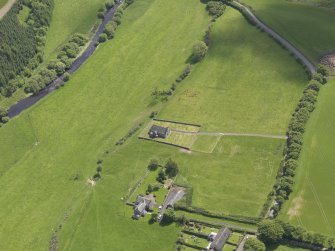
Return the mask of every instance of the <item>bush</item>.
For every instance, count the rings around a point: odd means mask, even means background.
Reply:
[[[55,65],[55,70],[58,76],[62,75],[65,71],[66,66],[65,65],[65,64],[61,62],[57,62]]]
[[[166,164],[165,167],[165,172],[171,179],[171,177],[175,177],[179,171],[179,168],[176,162],[171,159],[169,159]]]
[[[215,18],[217,18],[222,15],[225,9],[225,5],[221,2],[215,1],[210,1],[209,3],[208,1],[206,8],[210,15],[214,17]]]
[[[330,71],[329,67],[328,67],[324,65],[319,64],[317,68],[317,73],[319,73],[325,77],[328,77],[330,75]]]
[[[191,59],[193,64],[201,61],[205,56],[208,50],[208,47],[205,42],[201,41],[199,41],[195,43],[193,47]]]
[[[99,43],[101,43],[105,42],[108,38],[107,34],[103,33],[101,34],[100,34],[98,39]]]
[[[103,11],[99,11],[97,14],[97,17],[100,19],[104,19],[105,15]]]
[[[70,80],[71,75],[67,72],[65,73],[64,74],[63,81],[66,82]]]
[[[170,224],[174,222],[176,218],[175,213],[173,209],[174,208],[167,208],[164,213],[163,216],[163,218],[162,223],[165,224]]]
[[[150,171],[154,171],[158,169],[157,168],[159,167],[159,164],[157,160],[155,159],[151,159],[149,165],[148,164],[148,168]]]
[[[115,1],[113,0],[106,2],[105,5],[106,9],[110,9],[115,5]]]
[[[264,251],[266,250],[265,245],[265,244],[256,238],[249,237],[245,243],[243,251]]]
[[[164,171],[162,170],[161,170],[158,175],[157,180],[158,182],[163,183],[164,183],[164,182],[166,179],[166,175]]]

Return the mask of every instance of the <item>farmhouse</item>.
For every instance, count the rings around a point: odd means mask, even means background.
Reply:
[[[136,201],[134,205],[134,212],[133,217],[134,219],[138,219],[146,215],[148,211],[151,211],[156,204],[155,198],[153,194],[151,194],[144,196],[140,195],[138,196]]]
[[[171,130],[167,127],[162,127],[157,125],[153,125],[150,129],[148,135],[149,133],[150,138],[165,138],[170,134]]]
[[[211,251],[222,251],[223,247],[231,234],[231,230],[227,228],[221,228],[218,233],[215,236],[212,234],[208,237],[213,240],[212,242],[209,246],[208,250]]]

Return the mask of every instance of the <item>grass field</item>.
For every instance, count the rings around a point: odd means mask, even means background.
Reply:
[[[245,137],[241,138],[237,137],[222,137],[220,141],[212,154],[199,153],[195,152],[191,154],[189,159],[183,159],[179,160],[182,166],[181,172],[177,179],[177,183],[185,184],[186,183],[193,187],[193,196],[192,205],[214,211],[253,216],[257,216],[275,179],[282,152],[284,141],[280,140],[252,138]]]
[[[52,20],[48,33],[46,42],[45,51],[45,56],[48,57],[55,49],[66,41],[73,34],[77,32],[85,34],[89,32],[96,22],[98,22],[97,13],[99,8],[107,1],[103,0],[74,0],[70,1],[66,0],[54,0],[54,8]]]
[[[299,165],[296,182],[293,193],[289,202],[285,204],[281,217],[295,224],[303,226],[310,230],[330,235],[335,237],[335,213],[334,211],[335,203],[334,199],[335,193],[333,186],[335,179],[335,157],[334,153],[335,145],[334,127],[335,121],[335,101],[333,95],[335,91],[335,81],[331,80],[321,91],[317,108],[312,115],[308,125],[304,141],[304,146]]]
[[[335,31],[333,27],[335,22],[335,11],[328,9],[315,7],[309,4],[293,3],[289,1],[281,0],[244,0],[242,1],[253,7],[257,15],[271,27],[295,45],[316,64],[322,54],[335,51]]]
[[[207,153],[212,153],[217,145],[221,138],[221,136],[202,135],[198,135],[195,142],[194,143],[191,148],[193,152],[194,151],[195,151]]]
[[[137,173],[143,173],[145,166],[135,165],[120,169],[120,165],[116,163],[110,166],[106,163],[104,167],[104,179],[94,190],[86,185],[87,178],[94,174],[97,160],[106,149],[123,136],[131,129],[138,119],[149,116],[151,111],[146,110],[151,101],[151,91],[155,88],[167,88],[175,78],[185,67],[185,60],[190,54],[193,42],[201,38],[209,20],[204,7],[199,1],[187,0],[173,0],[168,2],[161,0],[138,0],[128,9],[115,39],[101,46],[85,65],[74,75],[65,87],[55,92],[0,129],[0,138],[8,137],[8,145],[0,145],[1,155],[8,156],[8,161],[0,163],[0,171],[7,170],[1,177],[0,212],[0,250],[47,250],[52,233],[60,223],[65,231],[60,241],[61,250],[85,250],[108,249],[112,246],[117,250],[171,250],[179,230],[174,226],[164,228],[149,225],[148,222],[134,222],[123,214],[124,205],[120,199],[128,190],[128,185]],[[33,142],[30,132],[20,138],[16,134],[16,125],[26,129],[26,114],[30,114],[39,142],[35,148],[27,148],[13,155],[14,142],[29,146]],[[52,25],[65,26],[66,18],[78,18],[72,13],[81,13],[82,9],[91,9],[85,3],[77,1],[77,8],[66,15],[56,14]],[[56,27],[49,29],[53,35],[48,37],[55,45],[48,47],[49,52],[67,36],[60,33],[60,38],[52,31]],[[134,156],[129,155],[121,161],[125,163]],[[58,29],[66,34],[73,31]],[[71,1],[63,1],[65,8]],[[57,37],[59,42],[54,42],[52,36]],[[73,212],[78,212],[78,218],[73,216]],[[148,235],[152,242],[148,247]],[[133,241],[129,244],[129,234]],[[82,15],[84,19],[91,19]]]
[[[295,107],[307,82],[307,78],[303,70],[288,53],[276,44],[266,35],[248,24],[242,14],[228,7],[226,13],[214,25],[211,38],[212,42],[207,55],[203,61],[194,68],[190,76],[185,80],[177,91],[177,95],[173,96],[164,110],[159,114],[160,118],[197,123],[202,124],[202,131],[262,133],[285,134],[291,114]]]

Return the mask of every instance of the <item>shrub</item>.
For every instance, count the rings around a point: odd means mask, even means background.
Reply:
[[[103,33],[101,34],[100,34],[98,39],[99,43],[101,43],[105,42],[108,38],[107,34]]]
[[[66,68],[65,64],[61,62],[57,62],[55,65],[55,70],[58,76],[62,75],[65,71],[65,66]]]
[[[201,41],[199,41],[195,43],[193,47],[191,59],[193,63],[196,63],[202,60],[205,56],[208,50],[208,47],[205,42]]]
[[[317,73],[319,73],[325,77],[328,77],[330,75],[330,71],[329,67],[328,67],[324,65],[319,64],[317,68]]]
[[[161,170],[158,175],[157,180],[158,182],[163,183],[164,183],[164,182],[166,179],[166,175],[164,171],[162,170]]]
[[[176,217],[173,208],[167,208],[164,213],[163,216],[163,218],[162,223],[165,224],[169,224],[173,223]]]
[[[70,80],[71,75],[67,72],[65,73],[64,74],[63,81],[66,82]]]
[[[265,245],[265,244],[256,238],[249,237],[245,243],[243,251],[264,251],[266,250]]]
[[[171,159],[169,159],[166,164],[165,166],[165,170],[166,174],[170,177],[175,177],[179,171],[179,168],[176,162]]]
[[[215,1],[210,1],[209,3],[208,1],[206,8],[210,15],[214,17],[215,18],[217,18],[222,15],[225,9],[225,5],[221,2]]]
[[[110,9],[115,5],[115,1],[113,0],[106,2],[105,5],[106,9]]]
[[[99,11],[97,14],[98,18],[100,19],[104,19],[105,15],[103,11]]]
[[[148,164],[148,168],[151,172],[152,171],[158,170],[157,169],[159,165],[158,161],[155,159],[151,159],[149,165]]]
[[[96,169],[97,173],[101,173],[102,171],[102,166],[100,165],[98,165]]]

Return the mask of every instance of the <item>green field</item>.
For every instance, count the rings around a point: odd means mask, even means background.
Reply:
[[[195,142],[193,144],[191,148],[193,152],[194,151],[195,151],[207,153],[212,153],[217,145],[221,138],[221,136],[202,135],[198,135]]]
[[[180,159],[179,162],[183,167],[180,174],[177,179],[177,183],[185,184],[186,183],[193,187],[193,196],[192,205],[214,211],[220,212],[253,216],[258,216],[265,200],[268,192],[273,184],[281,157],[284,140],[265,139],[244,137],[222,137],[212,154],[198,153],[194,151],[189,159]]]
[[[185,80],[177,91],[177,95],[173,97],[159,115],[160,118],[197,123],[202,125],[201,131],[262,133],[285,134],[290,116],[296,105],[307,82],[307,77],[301,66],[297,64],[289,54],[275,43],[266,35],[248,24],[241,14],[235,10],[228,8],[224,16],[215,22],[211,38],[212,42],[207,55],[203,61],[194,68],[190,76]]]
[[[151,101],[151,91],[156,88],[167,88],[185,67],[185,60],[190,54],[193,42],[201,38],[208,24],[209,18],[205,11],[205,5],[191,0],[175,0],[167,2],[162,0],[138,0],[126,12],[121,26],[115,39],[101,46],[85,65],[74,75],[65,87],[52,94],[0,129],[0,138],[8,137],[8,144],[0,146],[1,155],[8,156],[6,161],[0,163],[0,172],[6,171],[0,178],[2,192],[0,196],[1,210],[0,250],[47,250],[52,233],[59,224],[63,225],[64,231],[59,245],[66,248],[60,250],[91,250],[114,247],[118,250],[171,250],[179,229],[173,226],[162,228],[156,225],[152,226],[145,222],[133,222],[128,216],[123,217],[123,204],[120,199],[128,190],[129,183],[133,181],[136,174],[142,173],[146,166],[135,165],[120,169],[118,164],[104,166],[104,179],[94,190],[86,184],[86,180],[95,173],[97,159],[101,157],[102,153],[128,132],[138,120],[148,116],[151,111],[147,108]],[[30,145],[35,142],[31,138],[32,133],[27,129],[27,135],[17,136],[16,127],[29,128],[26,121],[26,114],[30,114],[39,144],[32,148],[27,147],[19,152],[13,154],[16,145]],[[72,17],[73,11],[69,15],[55,14],[54,25],[64,19]],[[61,34],[58,42],[48,46],[49,51],[65,38]],[[81,1],[77,6],[80,14],[80,7],[90,9]],[[133,159],[134,155],[121,161],[126,164],[128,158]],[[148,247],[148,235],[153,243]],[[131,234],[133,242],[127,242]],[[72,1],[64,1],[65,6]],[[70,231],[80,227],[76,232]]]
[[[335,18],[335,11],[324,8],[318,8],[311,5],[304,4],[294,2],[282,0],[243,0],[243,2],[253,7],[257,15],[271,27],[276,31],[282,35],[298,48],[316,64],[322,54],[335,51],[335,32],[334,28]]]
[[[52,20],[48,33],[46,43],[45,50],[45,54],[47,58],[52,53],[62,44],[73,34],[77,32],[86,34],[90,31],[94,24],[98,22],[97,13],[99,8],[107,1],[103,0],[70,0],[72,1],[64,0],[54,0],[54,8]]]
[[[288,220],[294,224],[301,225],[309,230],[335,236],[335,213],[334,211],[335,203],[334,199],[335,193],[333,186],[335,179],[335,168],[334,170],[335,158],[334,152],[335,146],[335,137],[334,133],[335,115],[335,102],[334,98],[335,86],[335,81],[331,80],[321,91],[318,103],[317,108],[313,113],[308,125],[304,141],[304,146],[299,165],[294,191],[289,202],[283,207],[281,218]]]

